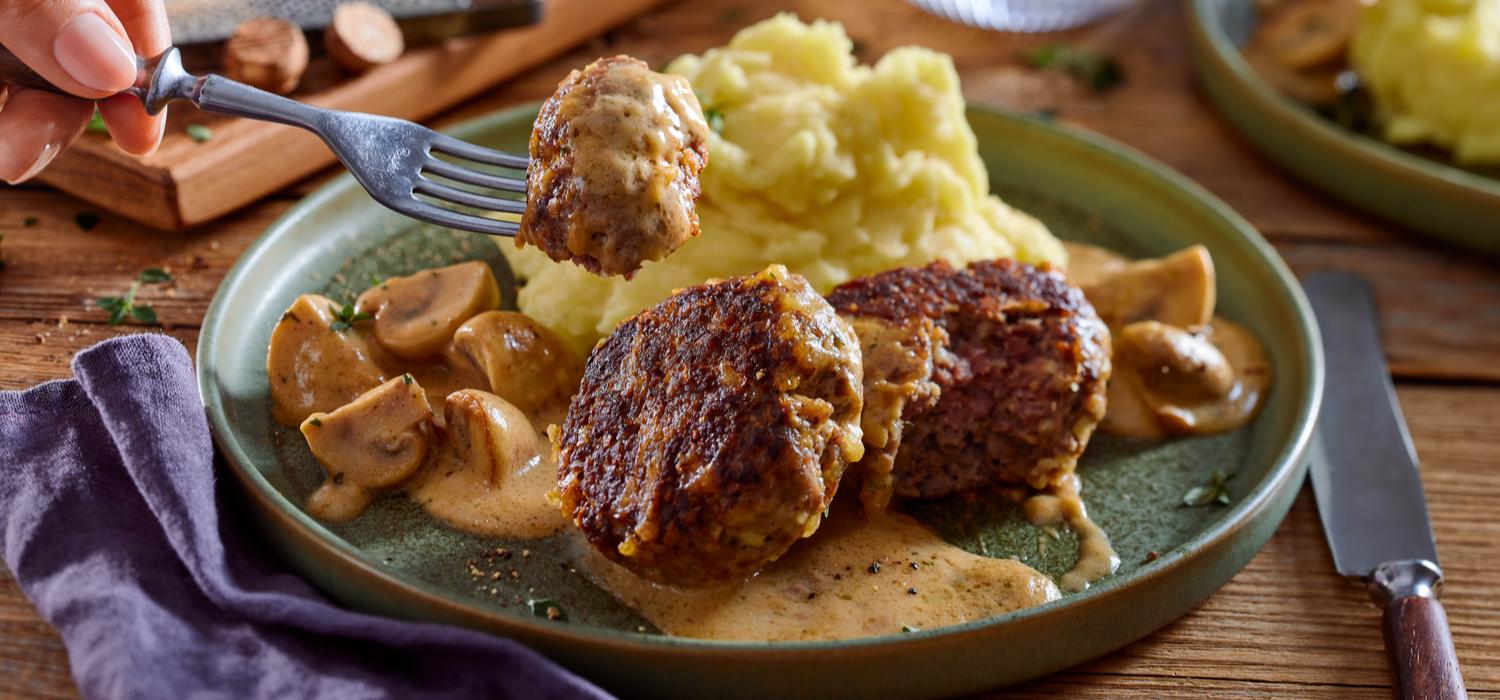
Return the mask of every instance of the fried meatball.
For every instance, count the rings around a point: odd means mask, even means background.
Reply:
[[[1037,268],[1010,260],[976,262],[961,270],[940,261],[921,268],[902,268],[851,281],[835,289],[828,298],[842,316],[899,322],[916,317],[930,318],[947,336],[933,352],[932,382],[938,386],[937,401],[908,403],[901,416],[904,426],[891,471],[894,495],[907,498],[938,498],[998,484],[1028,484],[1039,489],[1072,472],[1105,408],[1105,386],[1111,371],[1108,330],[1081,293],[1048,267]]]
[[[555,261],[571,261],[596,274],[630,276],[647,260],[661,260],[700,231],[695,206],[700,190],[698,175],[707,162],[709,129],[696,96],[686,79],[652,72],[644,62],[623,55],[599,60],[571,73],[542,107],[529,141],[530,161],[527,177],[528,203],[516,246],[535,245]]]
[[[861,458],[862,373],[857,336],[807,281],[777,265],[755,275],[690,287],[625,321],[594,349],[563,426],[552,435],[558,459],[560,507],[599,551],[645,578],[682,587],[704,586],[749,575],[816,530],[848,464]]]

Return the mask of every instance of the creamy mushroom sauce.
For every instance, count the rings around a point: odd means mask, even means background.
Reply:
[[[1201,435],[1228,431],[1244,426],[1256,413],[1273,377],[1269,360],[1261,343],[1249,330],[1214,314],[1215,276],[1210,256],[1202,246],[1195,246],[1162,258],[1132,261],[1101,247],[1069,242],[1069,280],[1080,286],[1110,327],[1113,337],[1113,371],[1107,395],[1108,409],[1099,429],[1116,435],[1157,440],[1179,435]]]
[[[425,272],[388,283],[367,297],[400,312],[400,324],[377,317],[336,333],[330,300],[309,294],[296,301],[297,319],[284,318],[274,335],[267,366],[272,375],[279,421],[293,425],[315,405],[327,410],[300,422],[305,433],[377,417],[350,413],[364,406],[383,406],[391,431],[365,436],[346,425],[339,439],[367,450],[399,447],[390,471],[359,475],[325,448],[319,454],[331,478],[308,501],[313,515],[341,521],[356,517],[376,495],[401,492],[448,525],[480,535],[516,539],[543,538],[571,528],[549,497],[557,476],[545,428],[563,417],[556,401],[530,383],[526,393],[507,392],[496,373],[568,381],[567,363],[554,353],[516,352],[513,334],[478,337],[498,326],[516,328],[535,323],[518,314],[498,319],[483,276],[462,270],[437,276]],[[1067,526],[1079,533],[1079,560],[1057,582],[1018,560],[978,556],[946,541],[918,521],[896,511],[862,510],[857,497],[838,499],[824,524],[780,559],[750,578],[709,590],[682,590],[645,581],[596,553],[580,536],[570,537],[574,558],[589,578],[668,634],[701,638],[751,640],[845,639],[945,626],[985,618],[1049,602],[1113,572],[1119,563],[1102,529],[1089,520],[1073,477],[1046,492],[996,491],[992,497],[1015,499],[1030,522],[1042,528]],[[446,298],[435,323],[425,323],[419,304],[391,291],[415,290],[426,299]],[[409,355],[425,355],[423,360],[401,360],[381,341],[382,329]],[[377,387],[348,400],[351,387],[378,381]],[[426,454],[419,469],[408,466],[412,453]],[[497,395],[503,393],[531,409],[529,413]],[[458,286],[435,296],[438,285]],[[350,401],[334,409],[329,402]]]

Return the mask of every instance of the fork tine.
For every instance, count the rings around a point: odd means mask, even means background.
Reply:
[[[432,149],[450,155],[481,163],[525,170],[528,164],[528,158],[477,146],[433,131],[430,143]]]
[[[450,228],[498,236],[515,236],[519,231],[519,223],[466,214],[436,206],[409,196],[393,202],[387,202],[388,206],[401,213],[420,220]]]
[[[463,183],[505,191],[524,193],[526,189],[526,183],[522,180],[511,178],[506,178],[461,167],[445,161],[429,156],[423,167],[424,170],[436,175]]]
[[[526,202],[486,196],[444,185],[419,177],[413,185],[413,190],[448,202],[493,211],[521,214],[525,212]]]

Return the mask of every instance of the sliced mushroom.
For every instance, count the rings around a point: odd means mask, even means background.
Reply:
[[[477,372],[487,379],[490,390],[542,424],[559,421],[582,378],[583,362],[560,336],[524,314],[514,312],[492,311],[476,315],[457,329],[444,357],[450,364]]]
[[[546,446],[527,418],[518,408],[496,395],[473,389],[457,391],[447,397],[444,413],[446,427],[432,464],[414,479],[409,491],[414,500],[434,516],[467,531],[508,538],[537,538],[556,534],[566,527],[567,521],[545,495],[557,482],[552,462],[541,459]]]
[[[1066,241],[1062,243],[1068,258],[1064,273],[1071,285],[1085,287],[1099,283],[1124,269],[1131,262],[1128,258],[1110,249],[1095,245]]]
[[[1282,66],[1294,70],[1301,70],[1342,60],[1357,29],[1360,11],[1360,0],[1302,0],[1268,14],[1252,42]]]
[[[425,460],[430,448],[432,411],[422,387],[407,374],[384,383],[331,413],[315,413],[301,424],[301,430],[314,456],[325,468],[329,478],[308,500],[308,511],[320,519],[342,522],[356,517],[379,492],[397,485],[413,475]]]
[[[1108,389],[1108,411],[1101,427],[1111,433],[1150,439],[1163,439],[1171,435],[1210,434],[1237,428],[1252,418],[1271,379],[1269,365],[1259,341],[1250,332],[1226,320],[1215,318],[1212,325],[1191,331],[1152,321],[1129,324],[1114,335],[1114,373]]]
[[[418,360],[438,355],[460,326],[474,315],[497,308],[500,302],[499,288],[487,265],[480,261],[471,261],[452,266],[423,271],[411,276],[393,278],[362,293],[357,303],[360,308],[374,314],[374,336],[385,349],[403,359]]]
[[[1185,328],[1207,324],[1212,318],[1216,301],[1215,274],[1211,257],[1205,247],[1197,245],[1162,258],[1135,261],[1092,283],[1080,285],[1085,295],[1108,326],[1117,329],[1134,322],[1150,320]]]
[[[491,393],[475,390],[463,390],[449,395],[444,414],[447,425],[443,449],[439,457],[439,472],[467,471],[478,480],[492,488],[502,486],[508,476],[534,464],[542,451],[538,436],[528,418],[518,407]]]
[[[382,383],[386,378],[380,367],[380,351],[368,342],[360,328],[347,328],[341,331],[334,331],[336,305],[329,299],[319,295],[309,294],[298,297],[283,315],[272,333],[267,359],[274,418],[284,425],[297,425],[313,413],[331,411],[354,400],[364,392]]]

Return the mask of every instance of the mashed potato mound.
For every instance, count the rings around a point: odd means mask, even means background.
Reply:
[[[1386,139],[1397,144],[1429,143],[1451,150],[1456,161],[1466,164],[1500,164],[1500,0],[1381,0],[1366,8],[1351,48],[1351,61],[1375,99]]]
[[[501,248],[525,283],[518,296],[521,310],[587,349],[621,320],[667,297],[674,290],[713,278],[749,274],[777,262],[804,276],[822,293],[849,279],[894,267],[925,264],[941,257],[959,265],[975,260],[1012,257],[1029,262],[1065,263],[1066,253],[1041,222],[990,195],[987,175],[966,117],[958,77],[949,56],[921,48],[894,49],[873,66],[856,65],[850,41],[839,24],[820,21],[808,24],[783,14],[740,31],[726,47],[677,59],[666,70],[690,79],[718,133],[711,135],[709,164],[701,176],[703,195],[697,204],[702,233],[661,262],[646,264],[632,280],[599,278],[574,265],[554,263],[535,249],[517,249],[504,241]]]

